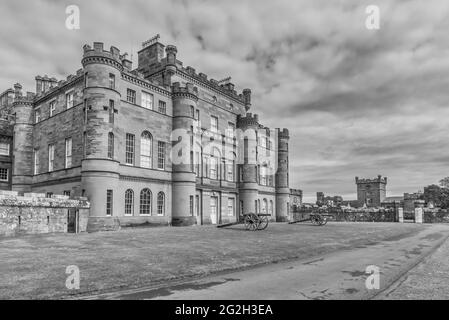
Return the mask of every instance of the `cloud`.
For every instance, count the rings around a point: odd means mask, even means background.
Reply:
[[[289,127],[291,134],[291,186],[304,189],[308,201],[313,200],[316,190],[355,198],[354,176],[389,175],[388,193],[399,194],[420,189],[446,175],[446,164],[449,157],[447,135],[449,118],[448,103],[449,71],[448,2],[443,0],[419,1],[397,1],[377,0],[381,15],[381,29],[373,32],[365,28],[365,7],[373,3],[366,1],[249,1],[168,1],[156,0],[112,1],[100,0],[92,1],[8,0],[1,3],[0,26],[2,30],[0,58],[3,63],[0,79],[0,88],[5,89],[18,81],[31,91],[34,86],[34,76],[41,73],[62,78],[79,69],[83,43],[101,41],[133,54],[134,63],[141,42],[159,33],[165,43],[178,45],[180,60],[215,79],[231,76],[239,89],[251,87],[254,94],[252,113],[259,113],[263,124],[273,127]],[[81,8],[81,31],[70,31],[65,28],[65,6],[76,3]]]

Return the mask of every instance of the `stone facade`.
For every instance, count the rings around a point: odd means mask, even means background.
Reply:
[[[241,213],[264,212],[272,214],[272,220],[287,221],[290,203],[288,144],[290,137],[287,129],[270,129],[262,125],[257,115],[249,112],[251,105],[251,90],[245,89],[239,95],[229,79],[217,81],[178,61],[176,46],[164,46],[156,37],[144,43],[138,57],[139,65],[134,70],[130,60],[115,47],[105,50],[103,43],[85,45],[81,62],[84,67],[63,81],[43,76],[36,76],[36,93],[23,94],[19,85],[15,89],[10,113],[15,115],[13,125],[13,172],[9,188],[19,192],[34,192],[87,197],[91,203],[90,218],[92,229],[115,229],[119,226],[216,224],[236,221]],[[174,161],[175,157],[191,161]]]
[[[382,177],[380,174],[377,178],[373,179],[360,179],[356,176],[355,180],[357,187],[357,198],[359,206],[376,207],[380,207],[382,203],[386,198],[386,193],[387,177]]]

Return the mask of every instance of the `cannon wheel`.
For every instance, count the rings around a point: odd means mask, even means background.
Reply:
[[[268,217],[266,216],[260,216],[259,219],[259,223],[258,230],[264,230],[268,227],[269,221]]]
[[[250,231],[256,231],[258,228],[259,223],[258,221],[258,217],[254,214],[249,214],[245,216],[244,225],[245,223],[245,228]]]

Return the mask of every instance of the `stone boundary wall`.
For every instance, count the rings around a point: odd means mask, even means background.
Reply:
[[[70,199],[66,196],[61,196],[55,195],[50,198],[46,198],[44,194],[34,194],[30,193],[19,196],[16,192],[6,191],[0,191],[0,237],[7,237],[28,234],[59,233],[64,233],[71,232],[75,233],[86,232],[88,223],[90,208],[89,202],[84,198],[74,199]]]

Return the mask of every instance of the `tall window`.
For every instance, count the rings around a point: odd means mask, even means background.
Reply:
[[[129,189],[125,192],[125,215],[128,216],[132,216],[134,212],[134,194],[133,190]]]
[[[35,149],[37,150],[34,150],[34,175],[40,174],[39,173],[39,166],[40,168],[39,159],[39,150]]]
[[[1,142],[3,143],[0,143],[0,155],[2,155],[9,156],[10,154],[10,144],[5,142]]]
[[[109,159],[113,159],[114,157],[114,135],[111,131],[108,135],[108,157]]]
[[[218,132],[218,118],[214,116],[211,116],[211,131],[214,132]]]
[[[111,73],[109,75],[109,88],[111,89],[115,89],[115,75]]]
[[[127,89],[127,102],[134,104],[136,104],[136,91],[129,89]]]
[[[159,192],[158,194],[157,201],[157,212],[158,216],[164,216],[165,212],[165,195],[163,192]]]
[[[126,147],[125,156],[126,164],[134,165],[134,161],[135,145],[135,136],[132,134],[127,133],[126,136]]]
[[[194,106],[190,106],[190,116],[193,118],[195,118],[195,110]]]
[[[166,114],[166,102],[164,101],[159,100],[159,102],[158,109],[159,113]]]
[[[194,196],[190,196],[190,215],[193,216],[194,216]]]
[[[267,214],[268,207],[268,203],[267,199],[263,199],[263,203],[262,212],[263,214]]]
[[[219,179],[219,159],[220,155],[217,149],[215,149],[214,148],[213,153],[210,158],[210,164],[209,173],[209,177],[212,179]]]
[[[200,111],[198,108],[196,111],[196,117],[195,118],[198,122],[199,124],[200,118]]]
[[[227,137],[232,139],[234,136],[235,126],[234,124],[229,122],[228,125],[228,129],[226,131],[226,135]]]
[[[153,95],[149,93],[142,91],[142,107],[152,110],[153,110]]]
[[[113,124],[114,122],[114,113],[115,105],[114,100],[109,100],[109,123]]]
[[[165,142],[159,141],[158,142],[158,169],[164,170],[165,168],[165,160],[166,146]]]
[[[74,95],[73,91],[66,93],[66,109],[69,109],[73,107],[74,105]]]
[[[195,160],[194,167],[194,171],[196,175],[196,176],[200,176],[201,171],[200,154],[201,153],[197,152],[196,151],[195,156],[194,162]]]
[[[7,181],[9,180],[8,173],[8,169],[6,168],[0,168],[0,181]]]
[[[41,120],[41,110],[40,108],[36,108],[34,112],[35,114],[35,123],[39,123]]]
[[[141,191],[140,198],[140,215],[151,215],[151,201],[152,195],[150,190],[146,188]]]
[[[235,161],[233,160],[234,161],[229,161],[227,165],[227,181],[234,182],[234,175]]]
[[[88,86],[88,73],[86,72],[84,76],[84,87],[87,88]]]
[[[234,216],[235,214],[234,205],[235,201],[234,198],[228,198],[228,216]]]
[[[54,115],[56,107],[56,101],[51,101],[49,104],[49,116],[52,117]]]
[[[50,144],[48,147],[48,171],[51,172],[54,170],[54,144]]]
[[[108,216],[112,216],[113,214],[113,190],[107,190],[106,208],[106,215]]]
[[[70,168],[72,165],[72,138],[69,138],[65,139],[65,168]]]
[[[141,157],[140,166],[144,168],[152,168],[152,138],[151,134],[147,131],[146,131],[142,133],[141,138]]]
[[[260,168],[260,184],[264,186],[267,186],[267,167],[263,166],[261,167]]]

